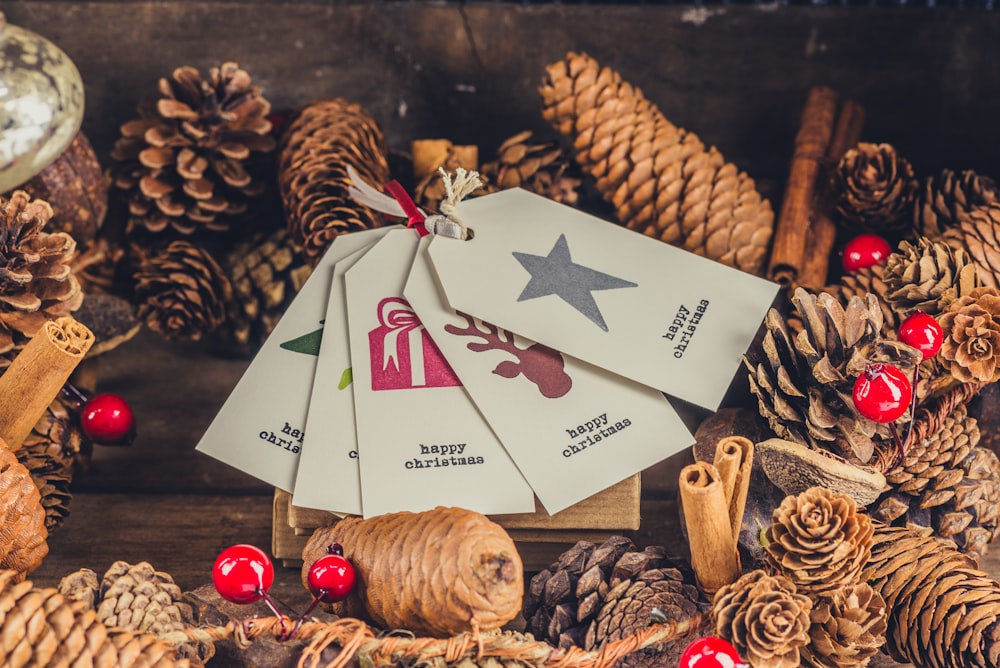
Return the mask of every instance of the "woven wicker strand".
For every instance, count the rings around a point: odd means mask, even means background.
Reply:
[[[547,643],[506,635],[485,636],[475,633],[464,633],[445,639],[392,635],[377,636],[373,629],[359,619],[343,618],[330,623],[315,621],[305,622],[297,631],[295,638],[309,641],[298,662],[299,668],[346,668],[355,657],[364,666],[391,666],[417,659],[427,660],[438,656],[451,664],[465,657],[480,659],[487,657],[516,660],[541,668],[609,668],[624,656],[645,648],[675,640],[702,625],[702,615],[695,615],[687,619],[652,625],[628,637],[605,645],[598,651],[586,651],[578,647],[559,649]],[[232,622],[224,626],[187,629],[159,636],[161,640],[175,644],[194,641],[209,642],[231,640],[244,649],[257,637],[268,635],[278,638],[296,622],[292,619],[275,617],[249,620],[243,623]],[[323,651],[334,645],[341,647],[338,655],[329,663],[322,663]]]

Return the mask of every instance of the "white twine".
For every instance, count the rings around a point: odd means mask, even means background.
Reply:
[[[449,174],[441,166],[437,169],[441,176],[445,190],[446,197],[440,206],[440,210],[448,219],[459,227],[462,240],[469,237],[468,229],[457,214],[456,209],[461,200],[483,186],[484,184],[478,172],[467,170],[461,167],[457,168],[454,175]]]

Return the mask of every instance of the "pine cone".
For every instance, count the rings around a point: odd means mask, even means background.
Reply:
[[[610,68],[603,68],[586,54],[569,53],[564,60],[549,65],[540,91],[544,102],[543,116],[556,130],[572,139],[577,161],[585,173],[595,179],[598,192],[615,207],[618,220],[627,227],[753,274],[762,272],[775,220],[771,204],[760,196],[752,179],[725,160],[714,147],[707,149],[697,136],[670,123],[653,103]]]
[[[1000,195],[993,180],[968,169],[957,174],[950,170],[943,170],[939,176],[926,178],[917,192],[914,210],[914,227],[918,235],[934,238],[939,236],[947,229],[956,225],[960,216],[968,212],[971,208],[990,205],[1000,201]]]
[[[883,320],[882,333],[894,331],[900,322],[887,297],[888,287],[885,281],[886,265],[878,264],[850,273],[843,274],[837,283],[824,287],[822,291],[834,296],[845,307],[854,296],[863,299],[870,293],[877,298]]]
[[[144,230],[157,234],[169,229],[184,235],[205,231],[226,231],[248,208],[248,202],[265,191],[265,181],[254,176],[254,158],[274,151],[276,141],[271,137],[270,104],[253,84],[250,75],[233,62],[227,62],[211,69],[207,80],[193,67],[178,67],[169,78],[159,80],[160,97],[154,110],[140,110],[143,118],[125,123],[110,156],[119,163],[113,170],[113,185],[124,193],[129,209],[128,231]]]
[[[798,592],[812,596],[824,595],[829,596],[860,581],[860,574],[870,555],[871,536],[873,531],[870,517],[858,512],[855,502],[846,495],[832,493],[822,487],[814,487],[796,496],[788,496],[774,512],[771,525],[766,532],[766,549],[770,562],[783,575],[795,583]]]
[[[19,462],[27,468],[41,495],[41,502],[45,512],[45,525],[49,533],[61,527],[69,513],[69,503],[72,497],[69,488],[75,472],[88,467],[93,444],[82,433],[76,413],[63,398],[58,396],[46,410],[16,453]]]
[[[67,598],[53,588],[35,589],[29,581],[18,584],[20,577],[15,571],[1,571],[0,576],[0,626],[4,631],[0,641],[0,663],[6,666],[97,666],[112,668],[190,668],[191,662],[178,656],[175,648],[160,641],[154,635],[109,628],[97,620],[95,611],[88,608],[84,602]]]
[[[952,375],[960,382],[984,382],[991,383],[1000,380],[1000,290],[994,287],[978,287],[952,302],[947,309],[938,319],[944,334],[940,355]]]
[[[217,331],[224,344],[238,354],[248,355],[255,351],[272,331],[290,303],[313,270],[303,257],[301,247],[293,242],[288,231],[282,228],[268,234],[262,233],[234,249],[224,261],[232,286],[232,298],[226,306],[226,320]]]
[[[897,235],[906,231],[911,227],[912,221],[909,215],[918,184],[911,164],[897,153],[894,147],[888,144],[862,143],[846,152],[834,171],[832,179],[832,193],[835,210],[847,221],[872,232],[889,235]]]
[[[124,264],[125,256],[125,249],[103,237],[99,237],[79,249],[72,262],[72,271],[79,281],[84,292],[89,295],[97,293],[110,293],[115,292],[119,269]]]
[[[860,582],[836,592],[831,597],[823,596],[815,600],[810,616],[811,623],[809,644],[801,650],[804,665],[827,667],[833,668],[865,666],[885,643],[886,619],[886,602],[868,583]]]
[[[138,317],[144,320],[149,328],[170,340],[198,340],[224,322],[226,304],[232,295],[231,285],[219,266],[208,252],[186,241],[174,241],[163,251],[144,262],[135,276],[135,298],[138,304]]]
[[[995,287],[1000,286],[1000,240],[997,233],[1000,228],[1000,201],[989,205],[973,208],[959,217],[955,226],[944,231],[941,237],[948,245],[957,250],[965,250],[977,267],[979,280],[985,285]]]
[[[751,392],[758,397],[758,409],[779,437],[822,450],[830,450],[854,464],[868,464],[877,448],[892,442],[887,425],[876,423],[858,414],[851,398],[854,380],[870,362],[892,362],[909,374],[922,357],[919,352],[899,342],[881,338],[882,312],[875,297],[851,298],[845,308],[830,294],[814,295],[800,288],[791,296],[804,328],[793,336],[786,321],[775,308],[765,318],[765,332],[761,342],[752,346],[744,360],[748,371]]]
[[[51,206],[43,200],[32,200],[25,191],[18,190],[6,197],[0,196],[0,300],[0,369],[6,368],[31,336],[47,321],[69,314],[80,306],[84,296],[79,282],[69,269],[76,246],[74,239],[65,232],[42,232],[53,215]]]
[[[978,560],[985,556],[989,545],[1000,532],[1000,459],[990,449],[979,447],[980,433],[977,420],[969,415],[965,404],[959,404],[934,432],[925,434],[928,421],[926,409],[920,410],[902,462],[885,476],[892,489],[871,507],[871,517],[888,525],[931,529],[935,535],[952,541],[954,547]]]
[[[342,99],[315,101],[300,111],[292,121],[283,135],[279,152],[278,181],[290,232],[294,241],[302,246],[306,260],[315,266],[337,234],[382,226],[382,220],[379,214],[353,201],[348,192],[351,183],[347,173],[347,166],[351,164],[368,184],[379,188],[390,179],[383,133],[374,119],[358,104]]]
[[[413,142],[414,158],[414,177],[417,182],[414,188],[414,201],[428,212],[439,212],[441,203],[448,197],[439,168],[452,175],[459,168],[475,172],[478,168],[478,150],[476,146],[456,145],[446,140],[424,140],[427,144],[420,141]],[[427,151],[427,155],[418,158],[416,153],[421,150]]]
[[[573,206],[578,202],[578,190],[581,180],[567,173],[571,165],[571,159],[556,141],[532,141],[532,131],[523,131],[504,140],[497,150],[496,160],[483,165],[480,171],[486,182],[486,187],[481,191],[485,194],[511,188],[522,188],[561,203]]]
[[[883,272],[884,290],[880,295],[898,315],[900,320],[916,311],[920,311],[935,315],[945,310],[952,301],[967,294],[980,284],[975,266],[965,251],[952,249],[943,242],[921,237],[915,244],[903,240],[897,250],[887,258]]]
[[[771,576],[760,570],[754,570],[740,577],[736,582],[724,586],[715,594],[712,610],[712,634],[730,642],[742,658],[755,668],[797,668],[800,664],[800,652],[809,641],[811,602],[809,598],[796,592],[795,584],[781,575]]]
[[[0,569],[11,569],[17,572],[20,579],[40,566],[48,551],[47,539],[48,533],[45,527],[45,512],[41,504],[40,494],[27,469],[17,461],[16,457],[7,447],[6,443],[0,440]]]
[[[996,666],[1000,657],[1000,584],[976,568],[971,558],[958,552],[947,541],[906,528],[888,527],[876,521],[871,559],[866,573],[870,584],[887,602],[886,652],[896,661],[928,668],[960,666]]]

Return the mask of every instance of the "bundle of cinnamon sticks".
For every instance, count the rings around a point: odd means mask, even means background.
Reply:
[[[829,184],[831,173],[847,151],[859,142],[865,119],[865,110],[853,100],[840,100],[836,91],[824,86],[814,86],[809,92],[797,134],[786,187],[774,234],[767,276],[791,292],[797,287],[818,290],[826,285],[830,259],[836,239],[836,224],[831,216],[832,206]]]

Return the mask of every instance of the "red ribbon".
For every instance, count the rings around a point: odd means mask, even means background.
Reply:
[[[408,219],[407,227],[416,229],[421,237],[427,235],[428,232],[424,224],[426,218],[415,204],[407,192],[395,179],[385,184],[385,189],[392,195],[403,210]]]

